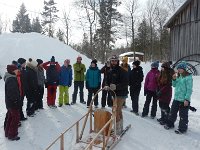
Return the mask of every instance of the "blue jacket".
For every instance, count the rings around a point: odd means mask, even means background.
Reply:
[[[89,68],[86,73],[86,88],[100,88],[101,82],[101,73],[99,69],[97,68],[99,67],[93,67],[95,68],[90,67]]]
[[[71,65],[70,65],[67,67],[63,65],[61,68],[59,75],[59,85],[66,86],[71,86],[72,82],[72,72]]]

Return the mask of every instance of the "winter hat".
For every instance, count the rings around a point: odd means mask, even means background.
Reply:
[[[119,60],[118,56],[114,55],[110,58],[110,61],[115,60]]]
[[[91,61],[91,65],[93,62],[96,66],[97,65],[97,61],[98,60],[94,59]]]
[[[187,66],[186,62],[184,61],[183,61],[177,65],[177,69],[182,69],[186,70]]]
[[[159,66],[159,61],[156,61],[152,63],[151,66],[153,68],[158,68]]]
[[[51,57],[50,62],[55,62],[55,57],[53,55],[52,58]]]
[[[16,65],[12,64],[11,65],[7,65],[7,72],[11,74],[13,74],[14,71],[18,69]]]
[[[82,60],[82,58],[83,57],[79,56],[78,55],[77,60]]]
[[[27,61],[23,58],[19,58],[17,62],[22,65],[23,64]]]
[[[141,61],[137,60],[132,63],[132,64],[136,66],[137,68],[140,64],[140,62]]]
[[[34,67],[37,67],[38,63],[37,61],[33,60],[31,59],[33,58],[29,58],[29,64]]]
[[[169,69],[170,67],[170,63],[168,62],[164,62],[161,66],[161,67]]]
[[[39,59],[36,60],[38,64],[38,66],[43,63],[43,60]]]
[[[124,57],[123,57],[122,61],[126,63],[128,63],[128,57],[126,56]]]

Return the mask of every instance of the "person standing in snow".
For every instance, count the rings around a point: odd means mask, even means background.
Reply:
[[[187,66],[186,62],[180,62],[177,67],[178,73],[173,75],[172,85],[175,89],[174,98],[169,115],[169,117],[165,126],[164,125],[165,129],[169,129],[174,128],[174,122],[176,121],[177,117],[177,113],[179,112],[180,119],[179,121],[179,125],[177,130],[175,130],[175,133],[180,134],[184,133],[187,131],[188,127],[188,113],[190,105],[191,97],[192,93],[193,83],[192,75],[186,71]]]
[[[105,108],[106,104],[106,100],[107,102],[108,107],[112,107],[113,104],[112,101],[111,93],[109,91],[105,90],[102,91],[102,95],[101,102],[102,108]],[[108,86],[108,82],[107,79],[108,73],[110,70],[110,61],[106,61],[108,62],[100,69],[102,70],[100,70],[103,75],[104,73],[104,76],[102,84],[102,88],[105,88],[103,87]]]
[[[44,87],[45,79],[43,65],[43,60],[39,59],[36,60],[38,64],[37,67],[37,77],[38,81],[37,90],[37,96],[35,108],[36,110],[39,109],[43,109],[43,103]]]
[[[168,62],[164,62],[161,66],[161,71],[160,75],[158,79],[158,88],[157,95],[159,102],[159,106],[161,110],[161,118],[157,119],[158,122],[162,125],[164,125],[166,123],[170,109],[169,105],[171,101],[172,93],[172,76],[174,73],[172,75],[170,65]]]
[[[133,68],[130,73],[129,75],[129,79],[130,93],[131,98],[132,102],[132,108],[131,112],[136,113],[134,114],[139,115],[138,110],[138,106],[139,96],[141,88],[141,84],[143,80],[144,76],[143,73],[143,69],[140,65],[140,60],[139,62],[138,60],[133,62]]]
[[[7,110],[7,112],[4,125],[5,135],[9,140],[19,140],[20,138],[18,135],[18,126],[20,118],[20,115],[19,110],[21,106],[20,101],[21,101],[20,96],[19,84],[20,86],[21,84],[22,83],[18,81],[16,75],[17,75],[19,71],[16,65],[11,64],[13,65],[7,65],[7,72],[6,72],[4,77],[5,85],[5,102]]]
[[[116,113],[116,134],[119,135],[120,135],[123,130],[123,120],[122,107],[124,102],[127,97],[128,93],[128,82],[129,84],[128,76],[128,72],[123,69],[123,68],[119,66],[119,58],[115,55],[110,58],[111,68],[110,72],[108,74],[108,84],[111,90],[113,90],[116,94],[116,98],[114,101],[115,104],[117,104]]]
[[[43,63],[43,67],[46,71],[46,84],[45,82],[47,89],[47,105],[51,108],[57,108],[56,104],[55,106],[56,92],[59,80],[60,65],[55,61],[55,57],[53,55],[51,59],[51,60],[45,63]]]
[[[87,107],[89,107],[92,99],[92,95],[94,94],[95,95],[100,88],[101,84],[101,75],[100,71],[97,66],[97,60],[92,60],[91,64],[89,68],[86,73],[86,89],[88,89],[88,94]],[[98,95],[97,95],[94,101],[94,104],[97,109],[98,106]]]
[[[151,111],[151,118],[154,119],[156,115],[157,107],[157,97],[156,92],[158,88],[158,78],[160,74],[160,71],[158,70],[159,64],[160,63],[156,61],[151,64],[151,69],[147,74],[145,79],[144,88],[144,95],[146,96],[146,100],[143,108],[142,117],[144,117],[148,116],[149,110],[149,106],[151,102],[152,97],[153,99]]]
[[[123,56],[122,62],[120,66],[126,71],[129,73],[130,73],[131,69],[129,64],[128,63],[128,58],[126,55],[124,58]],[[123,105],[124,108],[127,108],[126,103],[126,98],[125,101]]]
[[[27,100],[27,106],[26,113],[27,111],[27,116],[32,117],[34,116],[35,110],[35,105],[37,97],[37,89],[38,85],[37,72],[37,63],[38,65],[37,61],[33,60],[30,57],[28,63],[27,61],[26,70],[26,78],[27,82],[26,80],[27,86],[26,94]]]
[[[60,108],[63,104],[64,103],[66,105],[70,105],[69,102],[69,93],[68,91],[70,86],[71,88],[72,80],[72,68],[70,64],[70,60],[68,59],[67,58],[64,62],[64,64],[61,68],[59,75],[59,106]]]
[[[77,95],[78,91],[78,87],[80,91],[80,103],[85,104],[87,103],[84,101],[84,97],[83,90],[84,86],[85,74],[83,74],[87,71],[86,70],[84,63],[83,65],[81,61],[82,61],[82,57],[80,56],[77,57],[77,62],[73,65],[74,73],[74,93],[72,95],[72,101],[71,103],[72,105],[76,103]]]
[[[20,78],[21,86],[21,91],[20,95],[21,93],[21,99],[20,97],[21,102],[20,113],[20,120],[23,121],[28,119],[24,116],[23,109],[23,103],[26,92],[27,87],[26,76],[26,60],[23,58],[19,58],[16,63],[17,67],[18,65]]]

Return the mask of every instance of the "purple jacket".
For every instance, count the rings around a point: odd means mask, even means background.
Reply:
[[[155,92],[158,88],[158,82],[157,81],[160,74],[160,71],[158,69],[154,68],[150,70],[147,74],[145,79],[144,90],[147,90]]]

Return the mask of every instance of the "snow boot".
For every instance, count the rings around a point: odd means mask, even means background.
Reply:
[[[180,129],[178,129],[174,131],[176,132],[174,133],[179,134],[183,134],[187,132]]]

